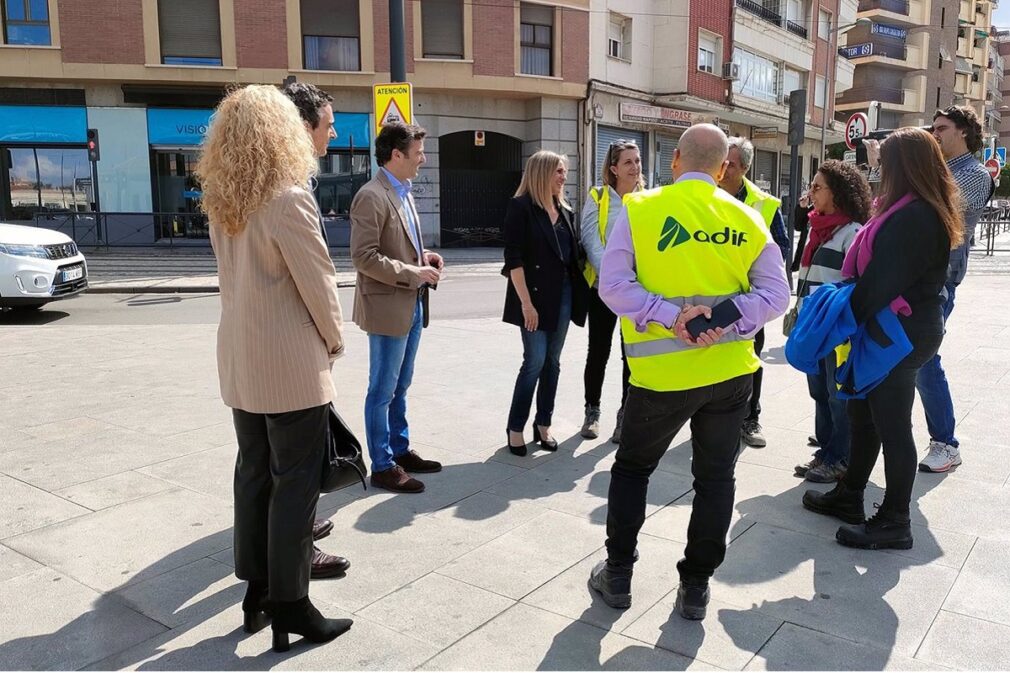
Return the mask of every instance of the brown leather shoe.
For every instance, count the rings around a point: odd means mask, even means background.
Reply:
[[[312,534],[313,541],[317,541],[328,536],[333,529],[333,525],[332,521],[326,520],[318,520],[313,523]]]
[[[415,451],[411,450],[400,456],[394,457],[394,462],[408,472],[415,473],[434,473],[442,471],[442,466],[440,462],[422,459]]]
[[[314,546],[311,561],[311,566],[310,579],[319,579],[332,577],[342,575],[346,573],[350,566],[350,562],[345,558],[327,554]]]
[[[394,467],[380,472],[373,472],[370,478],[371,484],[376,487],[399,493],[418,493],[423,492],[425,487],[422,482],[406,474],[403,468],[396,464]]]

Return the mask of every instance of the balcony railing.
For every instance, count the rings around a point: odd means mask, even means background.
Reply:
[[[861,103],[875,100],[884,103],[900,105],[904,103],[904,90],[873,86],[863,87],[855,87],[845,90],[838,99],[838,103]]]
[[[786,29],[790,32],[799,36],[804,39],[807,39],[808,35],[808,31],[806,27],[788,20],[786,23]]]
[[[755,15],[764,20],[781,27],[783,19],[779,13],[767,8],[760,3],[753,0],[736,0],[737,6]]]
[[[910,12],[909,4],[908,0],[860,0],[858,4],[858,11],[883,10],[906,16],[908,16]]]

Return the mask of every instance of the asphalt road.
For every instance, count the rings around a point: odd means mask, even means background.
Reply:
[[[83,294],[71,299],[50,303],[40,311],[26,312],[6,311],[0,314],[0,328],[9,326],[58,325],[113,325],[214,324],[219,321],[220,303],[218,294]],[[500,276],[468,276],[455,279],[447,278],[432,295],[431,304],[434,321],[453,319],[491,317],[501,314],[505,289],[505,279]],[[340,289],[340,297],[345,319],[349,321],[353,304],[353,288]]]

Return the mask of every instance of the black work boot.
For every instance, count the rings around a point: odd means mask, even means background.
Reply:
[[[816,490],[807,490],[802,499],[803,506],[807,509],[817,513],[835,517],[847,523],[854,524],[860,524],[865,520],[865,516],[862,490],[857,491],[849,488],[842,479],[829,491],[823,493]]]
[[[705,618],[710,597],[710,590],[707,582],[689,583],[682,580],[678,587],[675,608],[676,612],[686,619],[691,620],[701,620]]]
[[[881,507],[876,514],[861,524],[841,526],[836,533],[836,540],[842,545],[855,548],[872,550],[881,549],[898,549],[905,550],[913,548],[913,541],[909,517],[894,514]]]
[[[618,609],[626,609],[630,607],[632,599],[631,592],[632,569],[614,566],[606,561],[600,561],[592,570],[588,581],[590,588],[599,593],[608,606]]]
[[[294,602],[272,602],[273,614],[272,628],[273,634],[273,651],[278,652],[285,652],[290,649],[289,634],[301,635],[306,640],[312,643],[324,643],[332,640],[350,629],[353,622],[349,619],[330,619],[323,617],[306,596]]]

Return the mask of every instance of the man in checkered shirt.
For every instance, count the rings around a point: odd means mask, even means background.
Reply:
[[[944,321],[948,318],[953,308],[956,288],[965,277],[969,251],[977,223],[994,190],[993,180],[974,155],[982,147],[982,129],[973,107],[952,106],[935,113],[933,120],[933,134],[940,146],[947,164],[959,186],[964,205],[965,236],[963,244],[951,252],[950,261],[945,289],[946,299],[943,308]],[[955,421],[953,406],[948,383],[938,354],[920,368],[916,383],[925,411],[931,439],[927,455],[919,465],[920,471],[945,472],[962,463],[958,441],[954,435]]]

